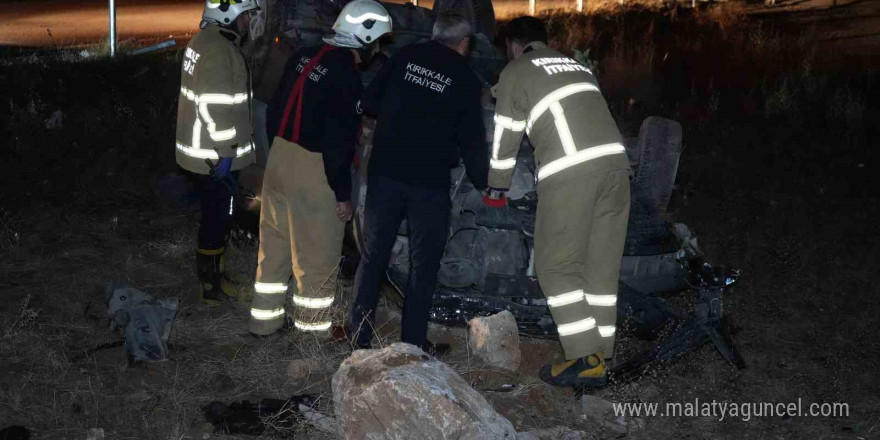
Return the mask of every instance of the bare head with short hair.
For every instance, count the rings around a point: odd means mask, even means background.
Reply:
[[[436,17],[433,28],[432,39],[464,55],[467,49],[472,32],[472,27],[468,19],[460,15],[454,14],[441,14]]]
[[[506,42],[508,59],[515,60],[520,56],[527,45],[534,42],[548,43],[548,35],[546,26],[543,20],[529,16],[521,16],[509,22],[503,31],[503,35]]]

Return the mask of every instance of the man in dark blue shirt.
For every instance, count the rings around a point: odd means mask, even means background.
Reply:
[[[450,168],[463,158],[470,181],[481,190],[487,187],[488,151],[481,111],[481,84],[469,67],[465,57],[470,43],[471,25],[464,17],[442,14],[436,18],[431,41],[404,48],[384,65],[363,95],[364,112],[377,116],[377,125],[368,170],[368,190],[364,209],[363,254],[356,274],[354,289],[356,295],[348,330],[357,333],[355,343],[363,348],[370,345],[379,291],[398,229],[403,219],[407,219],[412,263],[403,312],[401,340],[426,349],[427,321],[436,284],[439,265],[447,240],[450,209]]]

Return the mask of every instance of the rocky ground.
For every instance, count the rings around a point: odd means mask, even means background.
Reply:
[[[624,133],[632,136],[645,116],[656,113],[682,122],[685,145],[673,202],[673,218],[694,228],[711,261],[742,269],[743,276],[724,304],[734,338],[749,367],[737,371],[707,346],[632,383],[615,385],[582,398],[573,391],[546,386],[535,376],[540,365],[561,354],[553,341],[520,337],[520,367],[508,371],[477,356],[466,328],[431,327],[431,338],[454,348],[441,358],[518,430],[543,438],[714,438],[876,438],[880,431],[875,364],[878,360],[876,288],[878,195],[877,118],[877,75],[867,70],[820,70],[805,57],[783,55],[801,47],[750,32],[750,44],[768,41],[763,64],[727,45],[724,53],[657,37],[654,76],[637,76],[638,59],[614,50],[613,40],[600,53],[603,86]],[[246,305],[206,308],[196,301],[193,254],[198,213],[185,191],[186,179],[175,169],[172,153],[179,53],[173,52],[110,62],[54,53],[26,54],[16,51],[3,59],[0,81],[5,117],[0,120],[6,143],[0,154],[0,292],[0,428],[19,424],[32,430],[34,438],[246,438],[216,434],[201,412],[210,401],[228,402],[309,394],[317,396],[316,412],[333,415],[331,377],[352,349],[296,334],[265,340],[254,340],[245,334]],[[130,367],[102,307],[105,284],[124,280],[158,298],[179,298],[180,306],[171,339],[171,361]],[[608,418],[607,402],[687,403],[695,401],[847,403],[850,415],[843,417],[656,417]],[[554,23],[583,26],[583,35],[557,33],[553,40],[569,48],[590,32],[645,19],[643,11],[614,20],[556,17]],[[229,266],[246,282],[253,277],[256,251],[253,240],[237,240]],[[305,421],[273,427],[263,438],[335,438]],[[380,347],[394,342],[399,311],[389,302],[381,314]],[[351,296],[349,280],[341,281],[335,317],[343,320]],[[659,26],[697,26],[681,15],[673,23],[648,15]],[[692,60],[729,61],[719,69]],[[644,344],[624,335],[621,348]],[[783,62],[787,77],[773,68]]]

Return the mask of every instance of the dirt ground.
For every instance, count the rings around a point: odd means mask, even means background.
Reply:
[[[70,53],[13,51],[0,61],[0,92],[5,110],[0,122],[6,143],[0,153],[0,358],[0,426],[23,425],[38,439],[84,439],[92,429],[101,429],[107,439],[249,438],[214,434],[201,413],[207,403],[318,394],[317,410],[332,413],[329,378],[351,348],[294,334],[266,340],[253,339],[246,334],[246,304],[209,308],[196,301],[193,252],[199,213],[171,154],[178,87],[179,51],[113,61],[80,59]],[[708,345],[631,383],[612,386],[593,394],[615,402],[676,403],[719,401],[738,403],[846,403],[849,416],[719,418],[710,416],[631,418],[629,438],[799,439],[880,439],[880,383],[874,369],[880,357],[876,276],[880,238],[875,223],[880,216],[877,106],[878,71],[851,70],[799,73],[778,82],[763,70],[755,88],[726,87],[725,65],[709,71],[683,57],[697,52],[666,53],[695,79],[716,88],[695,91],[661,75],[668,85],[655,104],[632,99],[630,83],[612,84],[613,51],[606,51],[603,70],[608,99],[625,135],[634,135],[642,118],[652,113],[679,120],[684,128],[684,145],[671,216],[695,230],[711,262],[741,269],[743,275],[724,305],[735,341],[749,367],[737,371]],[[431,338],[453,344],[453,352],[441,358],[467,378],[519,431],[560,426],[586,431],[591,439],[615,438],[616,434],[582,417],[574,391],[546,386],[536,376],[538,367],[560,353],[555,342],[523,337],[524,361],[518,375],[492,371],[467,353],[465,329],[432,326]],[[171,361],[130,367],[103,310],[104,287],[108,281],[125,281],[159,298],[177,298],[181,301],[171,340]],[[252,239],[235,241],[229,267],[246,282],[253,279],[256,249]],[[304,423],[268,432],[263,438],[334,438]],[[395,341],[396,309],[390,302],[383,313],[380,345]],[[318,367],[304,379],[288,378],[288,363],[296,359],[316,359]],[[341,281],[335,318],[343,319],[351,297],[350,280]],[[624,335],[620,350],[644,344]]]

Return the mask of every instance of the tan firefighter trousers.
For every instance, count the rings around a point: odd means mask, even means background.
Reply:
[[[630,201],[629,170],[614,171],[587,176],[580,174],[576,166],[553,178],[542,181],[538,186],[538,207],[535,231],[535,260],[537,277],[557,327],[566,359],[570,360],[601,352],[608,358],[613,356],[615,337],[616,311],[619,271],[626,235]]]
[[[337,218],[335,211],[336,200],[325,176],[322,154],[309,151],[298,145],[276,137],[270,150],[263,183],[260,225],[260,240],[254,297],[251,308],[249,331],[261,335],[271,334],[284,325],[287,284],[292,273],[295,278],[297,290],[293,296],[295,327],[301,330],[320,332],[330,328],[330,307],[334,300],[335,284],[346,224]]]

